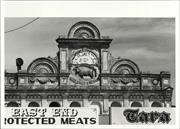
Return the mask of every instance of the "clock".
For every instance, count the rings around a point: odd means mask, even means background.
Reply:
[[[89,51],[81,51],[77,53],[76,53],[72,60],[72,63],[75,64],[97,64],[98,62],[98,60],[96,56],[93,52]]]

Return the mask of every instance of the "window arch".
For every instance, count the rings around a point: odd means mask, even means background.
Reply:
[[[78,102],[72,102],[70,105],[70,107],[81,107],[81,104]]]
[[[139,102],[133,102],[131,105],[131,107],[142,107],[142,104]]]
[[[118,102],[115,101],[111,103],[111,107],[122,107],[122,105]]]
[[[159,102],[153,102],[151,105],[151,107],[162,107],[162,104]]]
[[[98,109],[98,114],[102,114],[102,107],[101,103],[97,102],[92,102],[91,105],[91,107],[94,107]]]
[[[16,102],[9,102],[7,105],[7,107],[19,107],[18,103]]]
[[[28,106],[29,107],[40,107],[40,105],[36,102],[30,102]]]
[[[49,105],[49,107],[60,107],[60,104],[57,102],[51,102]]]

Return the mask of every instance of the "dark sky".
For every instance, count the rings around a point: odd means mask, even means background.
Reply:
[[[154,73],[158,73],[161,71],[170,71],[172,78],[172,85],[174,85],[175,63],[175,18],[41,18],[29,25],[19,30],[9,33],[5,33],[5,67],[8,72],[16,72],[15,58],[20,57],[24,59],[23,69],[26,69],[29,64],[36,58],[40,57],[55,56],[58,50],[57,45],[55,39],[60,35],[67,35],[68,31],[72,25],[79,21],[87,21],[91,22],[98,27],[102,36],[109,36],[113,39],[112,43],[110,47],[111,54],[115,57],[119,57],[126,58],[133,60],[139,67],[141,71]],[[35,18],[5,18],[5,30],[7,31],[20,26],[34,19]]]

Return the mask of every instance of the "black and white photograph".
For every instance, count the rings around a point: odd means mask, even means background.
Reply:
[[[138,125],[145,124],[164,125],[175,124],[176,95],[175,72],[175,28],[176,22],[175,18],[169,17],[154,17],[124,18],[116,17],[112,18],[104,17],[86,17],[82,18],[78,17],[55,17],[51,18],[39,17],[33,17],[29,18],[25,17],[15,18],[5,18],[5,46],[5,74],[4,72],[5,86],[4,105],[5,109],[16,109],[12,111],[15,119],[7,115],[5,123],[11,125],[19,123],[32,124],[36,123],[37,119],[30,117],[26,119],[18,119],[24,112],[19,110],[22,114],[17,115],[17,109],[24,108],[41,109],[39,108],[51,109],[53,115],[57,119],[57,110],[62,109],[62,115],[69,108],[69,116],[61,116],[57,124],[55,119],[49,119],[53,116],[40,121],[45,124],[78,125],[92,124],[101,125]],[[82,108],[93,109],[89,113]],[[82,117],[77,117],[78,112]],[[75,111],[77,116],[71,116],[75,114]]]

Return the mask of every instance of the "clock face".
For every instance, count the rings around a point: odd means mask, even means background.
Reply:
[[[97,58],[95,54],[89,51],[82,51],[84,52],[80,52],[75,55],[72,61],[73,64],[97,64],[98,62]]]

